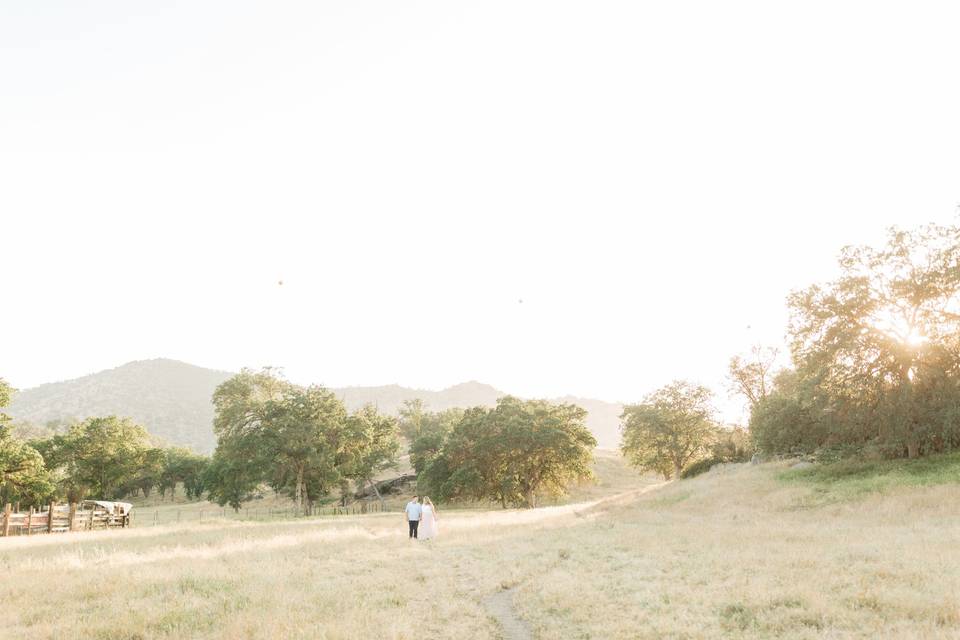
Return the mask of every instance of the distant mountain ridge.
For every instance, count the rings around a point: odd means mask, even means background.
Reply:
[[[170,359],[155,359],[131,362],[116,368],[65,381],[45,384],[17,393],[6,412],[16,420],[42,425],[50,422],[113,414],[131,417],[155,435],[172,444],[187,446],[204,453],[213,452],[216,442],[212,427],[214,412],[211,397],[216,387],[234,374],[230,372],[209,369]],[[506,393],[475,380],[437,391],[415,389],[394,385],[332,389],[352,411],[366,404],[374,404],[381,412],[395,415],[405,401],[420,398],[429,410],[437,411],[455,407],[492,406]],[[587,425],[593,432],[601,447],[612,448],[619,444],[619,417],[623,405],[597,400],[568,396],[555,400],[578,404],[588,411]]]

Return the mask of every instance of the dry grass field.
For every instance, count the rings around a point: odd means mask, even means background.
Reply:
[[[134,639],[139,638],[486,638],[531,636],[542,638],[960,638],[960,486],[947,477],[938,483],[877,483],[859,490],[861,480],[811,478],[773,464],[722,469],[694,479],[659,486],[635,478],[637,490],[614,498],[526,511],[441,511],[441,537],[429,542],[409,542],[401,513],[279,522],[209,522],[98,533],[0,539],[0,637],[10,640],[56,638]],[[518,618],[504,627],[496,616]]]

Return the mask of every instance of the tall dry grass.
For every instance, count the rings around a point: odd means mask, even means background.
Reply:
[[[401,514],[283,522],[219,522],[95,534],[0,540],[0,638],[498,638],[499,628],[482,604],[489,594],[510,587],[515,609],[539,638],[960,638],[960,562],[955,548],[960,537],[960,490],[956,485],[896,490],[846,501],[823,503],[810,499],[812,487],[778,481],[776,467],[740,468],[600,502],[527,511],[441,513],[441,537],[429,542],[409,543]]]

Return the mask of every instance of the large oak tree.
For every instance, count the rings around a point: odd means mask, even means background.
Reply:
[[[875,439],[892,451],[899,449],[911,458],[942,446],[956,429],[944,431],[943,416],[954,413],[960,376],[960,227],[929,225],[910,231],[891,229],[885,245],[879,248],[865,246],[844,248],[840,258],[840,275],[837,280],[794,293],[789,297],[791,348],[799,376],[809,381],[815,391],[828,399],[826,411],[844,416],[848,432],[837,436],[848,443]]]
[[[478,407],[467,410],[445,438],[439,452],[430,457],[418,479],[423,478],[423,485],[443,499],[460,498],[497,501],[504,507],[509,505],[534,507],[539,495],[561,495],[571,483],[592,478],[592,451],[597,442],[584,423],[587,411],[572,404],[555,404],[541,400],[526,401],[511,397],[503,397],[493,409]]]
[[[218,444],[207,479],[212,496],[222,504],[229,503],[236,507],[260,483],[266,483],[290,496],[301,510],[308,511],[312,504],[338,487],[345,494],[350,480],[367,481],[394,458],[397,446],[396,421],[378,416],[371,407],[349,416],[342,402],[329,390],[319,386],[300,387],[282,379],[271,369],[258,372],[244,370],[218,387],[213,397],[216,413],[214,426]]]
[[[718,430],[712,417],[711,392],[705,387],[684,381],[675,381],[648,395],[641,403],[626,406],[621,416],[622,440],[621,449],[629,461],[640,469],[660,473],[666,478],[674,477],[679,478],[684,468],[707,454]]]

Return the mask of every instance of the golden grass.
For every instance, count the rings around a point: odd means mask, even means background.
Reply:
[[[613,499],[527,511],[441,512],[441,537],[429,542],[409,543],[401,513],[279,522],[221,522],[98,533],[0,540],[0,598],[4,614],[0,634],[4,638],[143,638],[497,638],[500,630],[483,605],[489,595],[508,588],[516,611],[538,638],[960,638],[960,488],[956,485],[906,488],[856,500],[809,506],[810,487],[777,481],[778,467],[767,465],[732,469]]]

